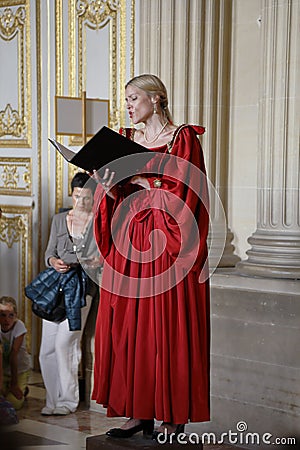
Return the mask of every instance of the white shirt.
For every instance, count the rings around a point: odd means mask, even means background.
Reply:
[[[24,324],[21,320],[17,319],[12,329],[6,332],[5,332],[0,329],[0,341],[2,345],[3,351],[3,371],[5,375],[11,375],[9,357],[10,359],[10,354],[15,338],[27,333],[27,330]],[[26,348],[26,338],[24,335],[23,341],[18,353],[18,373],[22,373],[30,369],[30,358]]]

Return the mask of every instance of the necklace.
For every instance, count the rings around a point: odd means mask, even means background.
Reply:
[[[146,135],[146,133],[147,129],[145,128],[144,134],[144,138],[145,142],[149,143],[147,144],[155,142],[161,134],[166,127],[168,123],[168,121],[167,120],[160,130],[156,135],[153,136],[155,137],[149,140]]]
[[[81,217],[74,217],[72,209],[69,214],[67,216],[67,222],[70,234],[71,237],[79,239],[83,239],[87,226],[91,218],[91,213],[87,214],[87,216],[84,221],[80,220]]]

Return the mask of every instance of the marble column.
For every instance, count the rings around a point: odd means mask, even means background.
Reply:
[[[299,176],[300,170],[299,163],[300,159],[299,148],[299,113],[300,109],[299,94],[299,54],[300,50],[299,39],[299,22],[300,0],[264,0],[261,19],[262,33],[260,116],[259,151],[260,157],[258,172],[258,207],[257,214],[258,218],[257,229],[248,240],[251,247],[247,252],[248,259],[238,264],[237,269],[242,274],[267,277],[300,279],[300,197],[299,192],[300,180]]]
[[[168,89],[170,103],[175,123],[191,123],[205,125],[207,132],[201,139],[205,156],[208,175],[221,201],[211,197],[211,208],[212,232],[209,237],[211,266],[227,267],[234,266],[239,259],[234,253],[234,248],[231,243],[233,235],[224,221],[224,208],[226,216],[227,199],[229,120],[229,87],[231,35],[231,0],[143,0],[140,4],[140,73],[154,73],[161,77]]]

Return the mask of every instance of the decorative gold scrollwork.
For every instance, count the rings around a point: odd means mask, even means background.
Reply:
[[[15,190],[20,189],[19,184],[20,179],[19,166],[15,165],[13,166],[8,166],[4,167],[3,172],[1,175],[1,179],[3,180],[3,187],[6,189],[11,189]],[[30,173],[28,170],[23,173],[23,183],[24,185],[23,190],[26,191],[30,188],[31,182]]]
[[[78,17],[84,18],[86,21],[88,26],[93,29],[103,28],[120,7],[120,0],[78,0],[76,6]]]
[[[0,156],[0,195],[15,195],[28,196],[32,195],[32,181],[31,183],[32,178],[31,159],[29,158],[11,158],[7,157],[1,158]]]
[[[0,240],[6,243],[9,248],[11,248],[13,244],[19,241],[22,236],[25,240],[27,236],[27,227],[24,222],[22,216],[19,215],[14,217],[5,217],[0,220]]]
[[[19,116],[19,112],[13,109],[9,103],[3,111],[0,111],[0,137],[4,136],[9,135],[16,137],[21,137],[25,135],[26,131],[26,122],[24,116],[23,118]]]
[[[2,15],[0,13],[0,37],[3,39],[8,41],[13,39],[15,37],[19,30],[24,28],[26,15],[24,6],[20,6],[15,12],[15,15],[11,8],[5,8]]]
[[[1,179],[3,180],[4,186],[5,188],[9,188],[16,189],[18,185],[19,177],[18,169],[17,166],[6,166],[3,171],[1,175]]]

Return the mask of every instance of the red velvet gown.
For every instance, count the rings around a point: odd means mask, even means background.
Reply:
[[[210,351],[209,282],[207,272],[207,248],[206,241],[209,223],[208,208],[208,195],[202,150],[197,135],[204,133],[204,127],[185,125],[178,128],[170,145],[152,149],[164,156],[170,155],[179,157],[159,163],[160,168],[146,173],[152,190],[148,190],[129,183],[119,188],[116,200],[106,196],[98,203],[95,219],[95,235],[100,251],[105,259],[95,337],[95,355],[93,399],[107,408],[107,415],[159,420],[174,423],[200,422],[209,420],[209,357]],[[162,171],[158,176],[155,170]]]

